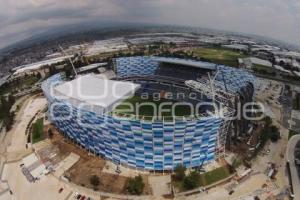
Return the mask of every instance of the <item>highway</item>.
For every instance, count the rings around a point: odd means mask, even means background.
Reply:
[[[289,161],[289,165],[287,165],[290,169],[291,181],[293,189],[294,197],[295,200],[300,200],[300,189],[299,191],[300,185],[300,180],[297,171],[295,163],[295,149],[296,145],[300,139],[300,135],[295,135],[289,140],[287,149],[286,154],[286,158],[288,163]]]

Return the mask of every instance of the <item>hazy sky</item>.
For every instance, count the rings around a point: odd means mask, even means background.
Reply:
[[[290,42],[296,44],[300,44],[300,0],[0,0],[0,48],[43,31],[54,26],[68,24],[78,23],[97,19],[102,20],[133,22],[157,23],[195,26],[258,34],[264,36],[268,36]]]

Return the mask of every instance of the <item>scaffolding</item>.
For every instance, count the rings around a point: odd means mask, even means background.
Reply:
[[[185,81],[185,85],[194,90],[204,95],[208,98],[212,100],[215,105],[218,105],[218,109],[214,114],[222,119],[222,123],[219,129],[219,133],[217,137],[216,152],[216,159],[224,158],[226,155],[226,146],[227,136],[230,132],[232,124],[232,120],[236,112],[234,107],[234,103],[236,98],[236,93],[232,90],[228,89],[225,85],[220,82],[215,80],[216,75],[217,77],[218,71],[212,80],[209,74],[207,78],[203,78],[195,80],[189,80]]]

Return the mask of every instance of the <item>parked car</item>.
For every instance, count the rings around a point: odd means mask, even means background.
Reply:
[[[83,196],[79,199],[81,200],[85,200],[85,196]]]

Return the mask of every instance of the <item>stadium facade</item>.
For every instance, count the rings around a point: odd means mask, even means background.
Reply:
[[[198,101],[208,101],[215,100],[229,108],[229,115],[234,114],[236,101],[248,102],[252,100],[254,89],[254,77],[244,70],[207,63],[189,60],[155,57],[124,57],[115,60],[114,67],[117,78],[111,82],[110,87],[114,83],[122,88],[122,98],[115,99],[102,97],[93,99],[82,99],[76,94],[70,94],[70,87],[72,91],[80,87],[89,94],[96,93],[102,89],[96,86],[104,81],[96,78],[92,81],[92,75],[79,78],[72,81],[66,82],[61,74],[54,75],[42,83],[42,89],[48,101],[50,119],[63,134],[91,152],[110,160],[117,164],[123,164],[130,167],[146,170],[172,170],[179,164],[184,164],[187,168],[198,167],[205,163],[212,161],[218,156],[219,152],[224,151],[226,138],[232,123],[223,116],[203,112],[201,115],[192,117],[175,117],[171,119],[157,118],[147,119],[140,116],[111,115],[112,105],[118,103],[133,94],[141,94],[147,92],[151,94],[155,92],[167,91],[173,93],[175,98],[177,93],[183,93],[188,94],[195,91],[196,96],[190,100],[188,95],[175,101],[188,101],[194,103]],[[214,75],[213,87],[208,80],[207,73]],[[213,94],[208,85],[215,88]],[[82,83],[77,81],[83,79]],[[95,87],[96,89],[89,89]],[[131,88],[130,90],[124,88]]]

